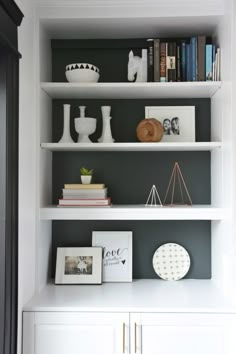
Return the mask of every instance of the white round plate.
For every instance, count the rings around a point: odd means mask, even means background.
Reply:
[[[153,263],[153,267],[157,275],[161,278],[165,280],[177,280],[181,279],[186,275],[189,270],[190,266],[190,258],[188,253],[185,248],[178,244],[174,243],[166,243],[159,247],[154,253],[152,263]]]

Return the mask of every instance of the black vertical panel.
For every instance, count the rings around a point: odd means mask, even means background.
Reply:
[[[1,168],[0,189],[0,198],[1,202],[0,209],[0,280],[1,284],[0,289],[0,353],[15,353],[16,349],[17,327],[17,301],[18,241],[18,75],[18,57],[10,52],[5,48],[1,48],[0,69],[0,149],[0,164]]]
[[[22,18],[22,14],[13,1],[9,0],[0,0],[0,354],[15,354],[17,349],[17,294],[18,280],[17,276],[18,272],[18,128],[19,66],[19,60],[20,56],[17,50],[17,27],[21,22]]]

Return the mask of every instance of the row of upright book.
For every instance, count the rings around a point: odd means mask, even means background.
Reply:
[[[111,198],[107,198],[107,187],[103,184],[65,184],[62,190],[62,197],[59,201],[58,206],[63,207],[71,207],[92,206],[111,206]]]
[[[220,48],[213,44],[211,38],[204,36],[198,36],[185,39],[172,39],[165,40],[159,39],[147,39],[148,51],[148,82],[165,82],[188,81],[220,81]]]

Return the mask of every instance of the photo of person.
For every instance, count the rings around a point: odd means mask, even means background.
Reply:
[[[65,269],[64,274],[69,275],[73,274],[80,275],[91,275],[92,273],[92,271],[93,257],[89,256],[79,256],[75,257],[67,256],[65,258]]]
[[[171,124],[171,129],[173,134],[176,135],[180,135],[179,119],[178,117],[174,117],[173,119],[172,117]]]
[[[164,131],[164,135],[172,135],[171,124],[171,123],[170,119],[166,119],[168,118],[164,119],[162,124],[163,126]]]

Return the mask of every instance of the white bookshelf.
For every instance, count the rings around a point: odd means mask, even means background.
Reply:
[[[144,83],[85,83],[82,84],[78,83],[62,83],[42,82],[41,85],[42,90],[48,94],[52,99],[76,99],[80,98],[95,99],[117,99],[115,98],[124,99],[143,99],[147,98],[151,99],[158,98],[211,98],[221,87],[221,82],[190,82],[156,83],[152,82]]]
[[[19,318],[21,323],[22,307],[26,311],[121,311],[148,311],[193,313],[236,313],[228,298],[233,298],[236,290],[235,273],[236,264],[235,215],[234,197],[235,193],[235,140],[234,118],[235,114],[234,89],[235,76],[232,69],[236,54],[233,49],[233,16],[230,6],[218,6],[219,0],[192,1],[174,0],[157,2],[151,1],[152,5],[135,1],[118,3],[114,6],[106,4],[91,6],[84,1],[82,6],[75,2],[69,6],[65,0],[60,0],[60,7],[55,0],[41,1],[41,5],[32,13],[37,13],[37,17],[32,17],[34,26],[26,32],[32,36],[32,41],[26,44],[29,56],[33,53],[31,71],[25,61],[25,71],[21,74],[32,86],[23,101],[25,109],[20,119],[20,165],[21,171],[19,199],[20,203],[19,302]],[[185,280],[173,283],[159,280],[148,280],[144,279],[128,284],[104,284],[100,286],[56,286],[50,283],[49,276],[52,263],[52,225],[54,220],[120,220],[153,220],[162,221],[207,220],[211,229],[211,250],[212,280]],[[144,205],[113,205],[109,207],[59,207],[50,204],[52,196],[52,153],[57,151],[74,152],[85,151],[135,151],[211,151],[210,171],[211,175],[211,205],[195,205],[191,207],[144,207]],[[180,37],[200,34],[214,36],[222,49],[222,82],[132,83],[115,83],[75,84],[63,82],[51,82],[51,39],[138,38],[151,38],[175,35]],[[72,100],[89,99],[176,99],[209,98],[211,102],[211,142],[175,143],[151,143],[77,144],[66,144],[52,143],[52,99]],[[33,294],[32,301],[27,302]]]
[[[227,217],[227,212],[224,208],[216,207],[209,205],[179,206],[170,207],[166,206],[163,207],[159,206],[153,207],[141,205],[114,205],[107,207],[60,207],[51,205],[53,206],[44,207],[40,209],[40,219],[43,220],[223,220]]]
[[[139,143],[77,143],[41,143],[41,148],[51,151],[99,151],[147,151],[212,151],[222,148],[222,142],[202,142],[180,143],[142,143],[138,142]]]

